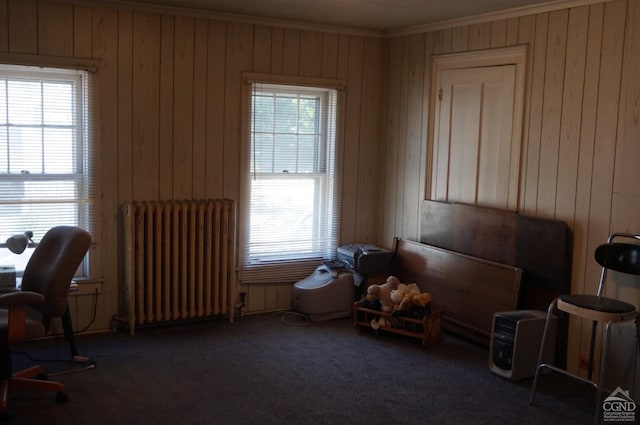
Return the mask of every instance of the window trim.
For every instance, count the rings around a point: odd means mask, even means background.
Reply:
[[[337,97],[336,102],[334,167],[337,171],[342,169],[344,113],[343,111],[345,86],[343,81],[338,79],[313,78],[253,73],[243,73],[241,111],[241,159],[240,198],[238,205],[240,223],[249,223],[250,192],[249,187],[251,145],[250,141],[251,135],[252,88],[254,83],[261,83],[267,85],[284,85],[335,90]],[[260,266],[264,273],[255,273],[259,277],[255,277],[245,269],[245,244],[250,230],[248,225],[241,224],[238,233],[239,280],[245,283],[284,283],[298,281],[301,275],[306,276],[321,262],[321,258],[306,258],[299,260],[286,259],[281,261],[270,261]],[[284,265],[292,265],[294,272],[282,271]],[[338,217],[340,206],[338,205]]]
[[[100,168],[97,160],[100,148],[99,117],[99,93],[97,72],[101,61],[89,59],[80,59],[55,56],[22,54],[0,52],[0,64],[4,66],[12,66],[33,68],[35,73],[39,72],[36,68],[44,70],[49,69],[53,71],[82,71],[86,73],[84,78],[78,77],[80,84],[76,94],[80,100],[83,108],[79,113],[81,120],[76,127],[76,131],[81,133],[80,137],[86,141],[86,150],[78,160],[82,168],[81,174],[87,176],[80,184],[79,189],[87,194],[80,203],[89,203],[89,211],[81,211],[78,218],[80,224],[85,223],[92,236],[92,246],[81,266],[81,273],[78,277],[79,282],[94,282],[102,276],[99,244],[101,232],[100,217],[101,207],[97,196],[100,192]],[[44,180],[55,179],[64,176],[78,176],[78,173],[71,174],[53,174],[49,177],[40,177]],[[0,241],[0,246],[4,245],[4,241]]]

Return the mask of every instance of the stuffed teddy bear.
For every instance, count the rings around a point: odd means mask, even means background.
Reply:
[[[403,304],[403,300],[410,297],[414,294],[418,294],[421,292],[415,283],[409,284],[400,283],[395,290],[391,291],[390,297],[393,303],[393,310],[399,310],[404,308],[400,306]],[[406,301],[404,304],[408,304]]]
[[[432,300],[431,294],[426,292],[422,292],[415,282],[407,285],[401,283],[396,290],[392,292],[390,296],[394,304],[394,310],[405,310],[414,307],[424,307]]]
[[[391,299],[391,292],[396,289],[400,283],[399,279],[394,276],[389,276],[384,284],[376,284],[370,285],[367,289],[367,293],[366,300],[371,301],[378,299],[380,302],[381,310],[385,312],[392,312],[394,303]]]
[[[426,292],[418,294],[414,294],[408,297],[406,297],[400,305],[400,309],[412,308],[413,307],[423,308],[431,302],[432,298],[431,294]]]

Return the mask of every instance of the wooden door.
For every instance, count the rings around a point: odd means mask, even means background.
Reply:
[[[520,150],[520,137],[513,137],[519,134],[519,117],[515,115],[520,108],[517,104],[517,68],[515,64],[447,69],[439,70],[436,80],[437,88],[434,126],[431,198],[436,200],[455,201],[514,210],[517,206],[518,177]]]

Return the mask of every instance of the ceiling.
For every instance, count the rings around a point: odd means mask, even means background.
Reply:
[[[431,24],[511,9],[546,3],[557,3],[565,0],[544,0],[133,0],[120,3],[146,4],[202,10],[213,12],[283,20],[314,24],[333,25],[357,29],[380,31],[389,31]]]

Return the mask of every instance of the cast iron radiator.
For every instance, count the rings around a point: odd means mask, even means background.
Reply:
[[[124,311],[122,316],[129,326],[130,334],[134,335],[136,326],[227,315],[232,323],[234,315],[234,302],[236,247],[236,202],[228,199],[126,202],[122,206],[122,247],[124,296],[121,301]]]

